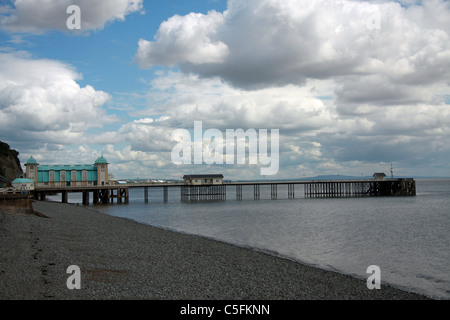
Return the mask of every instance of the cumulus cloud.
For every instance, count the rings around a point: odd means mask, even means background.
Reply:
[[[308,131],[329,127],[337,120],[320,96],[332,94],[332,86],[331,82],[318,83],[313,81],[302,87],[292,85],[279,88],[269,88],[249,91],[235,88],[217,78],[209,79],[203,79],[198,76],[170,72],[164,75],[160,74],[158,78],[152,81],[152,89],[147,96],[147,103],[152,106],[133,115],[138,116],[144,116],[150,114],[160,114],[166,117],[160,119],[160,124],[177,128],[189,128],[193,126],[194,121],[203,121],[208,126],[222,130],[236,128],[275,128],[287,130]],[[140,123],[148,120],[139,120]]]
[[[121,21],[125,20],[126,15],[143,10],[143,0],[72,0],[13,0],[13,6],[8,7],[5,4],[0,11],[0,26],[5,30],[13,32],[26,33],[42,33],[51,30],[67,31],[67,19],[71,16],[67,12],[67,8],[71,5],[78,5],[81,11],[81,31],[96,30],[104,28],[106,23],[118,20]]]
[[[222,24],[224,19],[222,14],[212,11],[207,15],[192,13],[183,17],[177,15],[162,23],[156,36],[155,42],[151,42],[143,39],[139,40],[139,48],[136,59],[142,67],[148,67],[157,64],[173,65],[181,63],[201,64],[210,63],[222,63],[228,54],[228,48],[224,43],[215,39],[217,35],[217,28]]]
[[[198,168],[194,167],[174,168],[170,158],[172,148],[171,133],[177,128],[192,129],[195,121],[203,121],[203,129],[280,129],[280,178],[339,172],[372,174],[376,167],[395,161],[406,167],[427,165],[438,173],[448,175],[446,160],[450,155],[450,113],[449,102],[450,82],[450,2],[441,0],[409,1],[368,1],[294,0],[230,0],[226,11],[172,17],[162,23],[154,37],[139,40],[135,61],[144,69],[162,65],[175,70],[157,71],[146,95],[132,94],[128,99],[146,100],[148,108],[130,111],[131,120],[121,125],[119,129],[81,138],[86,129],[112,120],[101,108],[110,96],[89,86],[82,88],[75,82],[81,77],[69,66],[52,60],[35,60],[15,54],[1,54],[0,61],[0,134],[10,134],[17,128],[25,130],[19,134],[32,138],[37,131],[49,141],[44,150],[57,149],[62,144],[78,140],[87,143],[104,145],[104,154],[123,177],[133,174],[167,177]],[[259,176],[259,168],[235,166],[218,169],[230,178],[254,178]],[[19,26],[20,17],[18,6],[12,11],[0,9],[10,20],[2,20],[3,27]],[[91,29],[102,28],[107,21],[116,20],[109,9],[92,19]],[[132,7],[123,6],[120,13],[140,11],[142,1],[135,1]],[[54,26],[37,27],[34,23],[34,32],[59,28]],[[82,147],[77,154],[85,156],[90,147]],[[218,171],[213,167],[202,167],[202,171]],[[128,164],[131,160],[135,171],[131,172]]]
[[[238,87],[247,89],[305,83],[306,79],[326,79],[353,76],[378,75],[394,87],[399,83],[411,85],[446,81],[450,74],[450,43],[449,38],[450,2],[441,0],[429,0],[406,8],[395,2],[376,3],[347,1],[319,0],[315,1],[255,0],[243,1],[233,0],[228,2],[228,8],[224,13],[211,12],[206,15],[175,16],[161,25],[154,41],[140,40],[136,59],[141,67],[146,68],[156,65],[179,66],[182,71],[195,73],[203,77],[220,77]]]
[[[282,164],[287,169],[313,167],[334,170],[341,165],[363,167],[365,162],[400,161],[411,164],[423,162],[426,157],[429,163],[443,165],[439,159],[448,155],[449,110],[450,70],[450,2],[442,0],[406,1],[370,1],[294,0],[230,0],[226,11],[173,17],[162,24],[153,40],[141,40],[135,58],[141,68],[150,68],[156,66],[177,67],[180,73],[161,75],[153,83],[149,104],[153,107],[139,115],[162,114],[171,117],[166,124],[170,127],[191,127],[194,120],[206,119],[207,127],[279,128],[282,136]],[[171,95],[162,99],[161,90]],[[158,89],[158,100],[153,96]]]
[[[102,107],[111,97],[105,92],[96,90],[91,86],[81,87],[76,81],[82,78],[72,67],[58,61],[42,59],[34,59],[22,53],[0,53],[0,134],[4,137],[19,137],[36,141],[44,141],[58,143],[70,143],[79,142],[84,133],[90,128],[97,127],[115,120],[114,116],[108,116]]]
[[[358,110],[345,113],[337,105],[334,96],[334,81],[310,80],[303,86],[289,86],[251,90],[244,90],[233,87],[217,78],[205,79],[195,75],[171,72],[164,74],[159,72],[147,96],[149,108],[133,115],[140,119],[122,126],[117,135],[131,144],[131,148],[135,151],[167,154],[175,144],[171,140],[170,133],[177,128],[192,129],[195,121],[202,121],[204,130],[213,128],[221,130],[224,134],[226,129],[280,129],[280,176],[288,177],[293,172],[310,174],[316,172],[327,173],[352,172],[359,169],[368,174],[369,163],[376,165],[383,162],[398,161],[404,164],[418,163],[425,155],[435,161],[450,151],[446,146],[449,141],[450,125],[450,109],[446,103],[417,103],[379,106],[370,104],[360,105]],[[159,115],[158,122],[148,115]],[[247,172],[250,178],[258,176]]]

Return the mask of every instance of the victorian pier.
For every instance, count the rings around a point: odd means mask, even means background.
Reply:
[[[137,184],[133,183],[120,185],[81,187],[38,187],[33,191],[35,199],[44,201],[47,195],[61,194],[61,202],[68,202],[68,193],[82,193],[82,204],[87,205],[91,199],[94,204],[120,203],[128,204],[130,189],[141,187],[144,191],[143,202],[149,202],[149,189],[154,188],[161,188],[164,202],[168,201],[170,188],[180,188],[181,202],[210,201],[224,201],[235,196],[236,200],[243,200],[243,188],[251,188],[255,200],[261,199],[261,187],[270,188],[270,197],[274,200],[279,198],[279,186],[287,186],[287,196],[289,200],[297,197],[314,198],[374,197],[393,196],[416,196],[416,190],[415,179],[404,179],[337,180],[329,181],[260,181],[222,182],[218,184],[207,184],[195,185],[183,183],[165,183]]]

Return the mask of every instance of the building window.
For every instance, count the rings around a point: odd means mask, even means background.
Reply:
[[[30,175],[29,178],[33,180],[34,180],[35,174],[35,170],[34,165],[30,165],[29,174]]]
[[[87,181],[87,170],[83,170],[82,173],[82,181]]]
[[[60,171],[60,181],[64,182],[65,180],[66,182],[66,171]]]
[[[77,172],[78,171],[75,170],[71,171],[71,179],[72,181],[76,181],[77,179]]]
[[[55,171],[49,171],[49,180],[50,182],[54,182],[55,178]]]

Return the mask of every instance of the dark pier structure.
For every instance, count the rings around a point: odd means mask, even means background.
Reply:
[[[181,187],[181,201],[185,202],[194,201],[205,201],[222,200],[226,200],[226,185],[201,185],[197,186],[193,185],[186,185]]]
[[[334,181],[312,182],[305,183],[304,194],[306,198],[327,198],[350,197],[364,197],[387,196],[416,196],[415,180],[411,179],[388,179],[386,180],[374,180],[352,181]]]
[[[270,187],[270,198],[274,200],[279,199],[279,185],[287,185],[288,199],[293,199],[300,194],[305,198],[333,198],[356,197],[416,196],[416,187],[414,178],[406,179],[339,180],[327,181],[254,181],[232,182],[221,182],[217,184],[209,184],[195,185],[183,183],[148,184],[134,184],[86,187],[40,188],[34,189],[34,197],[38,200],[44,200],[47,194],[61,194],[61,201],[65,204],[68,200],[68,193],[75,192],[82,193],[82,203],[88,206],[92,194],[93,204],[129,203],[129,188],[144,188],[144,202],[149,203],[149,188],[162,188],[164,202],[168,202],[169,188],[180,188],[181,202],[218,201],[227,201],[227,190],[235,194],[237,200],[243,200],[243,187],[253,188],[253,200],[261,200],[261,186]]]
[[[93,204],[103,204],[114,203],[114,199],[118,203],[123,203],[127,204],[129,201],[129,188],[126,186],[102,186],[100,187],[61,187],[57,188],[53,187],[45,188],[36,188],[34,191],[34,198],[37,200],[45,200],[46,195],[53,194],[61,194],[61,203],[68,203],[68,193],[82,193],[82,201],[83,205],[88,205],[90,200],[90,194],[92,193]]]
[[[278,199],[278,186],[283,185],[287,185],[288,199],[295,199],[295,185],[303,185],[303,193],[305,198],[331,198],[354,197],[370,197],[393,196],[416,196],[415,180],[411,178],[408,179],[362,180],[304,181],[269,181],[247,182],[226,182],[221,185],[203,185],[199,186],[189,185],[183,185],[181,188],[181,201],[191,201],[226,200],[227,188],[235,187],[236,200],[242,200],[243,186],[253,186],[253,197],[255,201],[261,199],[261,186],[270,186],[270,197],[274,200]]]

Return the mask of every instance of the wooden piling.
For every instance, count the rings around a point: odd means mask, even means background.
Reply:
[[[294,184],[288,184],[288,199],[294,199],[295,197]]]
[[[88,205],[89,203],[89,191],[83,191],[82,194],[82,201],[83,205]]]
[[[259,200],[260,198],[260,186],[259,184],[255,184],[254,187],[254,198],[255,200]]]
[[[148,186],[144,187],[144,197],[145,203],[148,203],[149,202],[148,193]]]
[[[236,185],[236,200],[242,200],[242,185]]]
[[[61,202],[64,203],[68,203],[68,192],[66,191],[62,191],[61,194]]]
[[[272,200],[276,200],[277,198],[277,184],[271,184],[271,198]]]
[[[222,200],[226,200],[226,185],[202,185],[198,186],[192,185],[187,186],[181,186],[181,201],[185,202],[194,201],[201,201]]]
[[[164,202],[168,202],[168,188],[169,187],[165,186],[163,188],[163,194]]]

